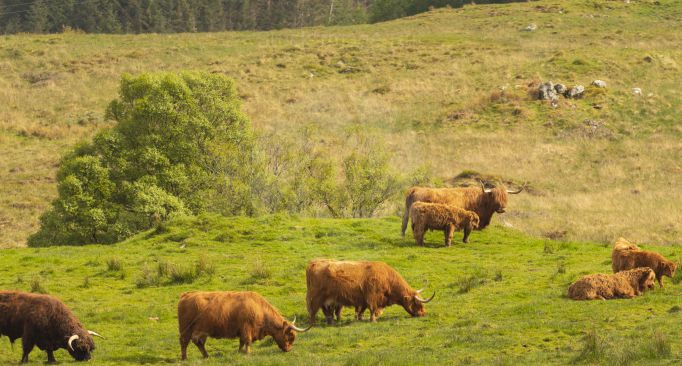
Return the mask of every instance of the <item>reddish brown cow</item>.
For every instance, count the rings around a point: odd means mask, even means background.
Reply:
[[[416,291],[411,288],[398,272],[383,262],[365,262],[322,260],[310,261],[306,269],[307,292],[306,299],[311,324],[315,323],[318,310],[322,308],[330,323],[333,311],[340,311],[342,306],[355,306],[357,319],[361,319],[364,311],[369,308],[371,315],[371,321],[375,321],[385,307],[395,304],[399,304],[411,315],[416,317],[425,315],[424,304],[430,302],[436,294],[425,300],[420,297],[421,290]]]
[[[468,239],[470,232],[478,227],[479,223],[479,217],[475,212],[466,210],[449,205],[435,203],[415,202],[411,208],[410,216],[412,219],[412,229],[414,237],[418,245],[424,246],[424,235],[427,230],[442,230],[445,235],[445,246],[451,247],[452,238],[455,231],[464,230],[463,242],[468,244]]]
[[[667,276],[673,279],[677,266],[677,264],[667,259],[660,254],[655,252],[642,250],[635,244],[631,244],[620,237],[614,246],[612,253],[612,268],[614,273],[635,268],[646,267],[653,269],[660,287],[662,288],[662,277]]]
[[[0,336],[4,335],[8,337],[12,343],[17,339],[21,337],[23,352],[21,363],[28,363],[28,355],[35,346],[47,352],[48,363],[55,363],[54,351],[65,348],[76,361],[84,361],[90,359],[95,346],[92,335],[102,337],[94,332],[86,330],[65,304],[53,296],[11,291],[0,291]]]
[[[295,326],[295,320],[290,322],[283,318],[278,311],[260,295],[254,292],[188,292],[182,294],[178,306],[178,318],[182,359],[186,360],[186,351],[190,340],[198,347],[204,358],[209,357],[204,345],[208,337],[217,338],[240,338],[239,352],[250,353],[253,341],[260,340],[267,336],[271,336],[283,352],[291,351],[297,332],[305,332],[311,328],[302,329]]]
[[[403,218],[401,232],[403,237],[407,228],[412,203],[419,202],[438,203],[450,205],[474,212],[479,216],[480,222],[478,226],[478,230],[482,230],[490,224],[492,217],[495,212],[500,213],[504,213],[506,209],[508,200],[508,194],[518,194],[524,189],[522,188],[516,191],[510,191],[501,185],[491,189],[485,188],[483,185],[479,187],[439,188],[417,187],[413,187],[408,190],[405,203],[405,212]]]
[[[578,300],[592,300],[599,299],[604,300],[618,298],[632,298],[640,295],[645,291],[654,287],[655,274],[652,269],[645,267],[624,271],[613,274],[594,274],[585,276],[569,286],[568,295],[571,299]]]

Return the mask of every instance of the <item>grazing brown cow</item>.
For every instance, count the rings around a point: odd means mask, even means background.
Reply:
[[[421,290],[416,291],[411,288],[398,272],[383,262],[365,262],[322,260],[310,261],[306,269],[307,292],[306,299],[311,325],[316,321],[316,315],[319,309],[323,309],[330,323],[332,311],[340,311],[341,306],[355,306],[357,319],[361,319],[365,309],[369,308],[371,315],[371,321],[375,321],[385,307],[395,304],[399,304],[411,315],[416,317],[425,315],[424,304],[430,302],[436,294],[425,300],[420,297]]]
[[[659,286],[663,288],[662,281],[663,276],[667,276],[673,279],[677,264],[667,259],[658,253],[649,251],[642,250],[634,244],[631,244],[621,237],[616,243],[612,252],[612,268],[614,273],[626,270],[642,267],[648,267],[654,270]]]
[[[460,230],[464,231],[463,243],[468,243],[468,238],[471,231],[479,226],[479,217],[475,212],[444,204],[435,203],[415,202],[410,209],[410,216],[412,219],[412,229],[414,237],[418,245],[423,246],[424,241],[424,237],[426,230],[443,230],[445,237],[445,246],[450,247],[454,232]]]
[[[186,360],[186,351],[190,340],[197,346],[204,357],[208,357],[205,346],[208,337],[217,338],[240,338],[239,350],[245,353],[250,353],[253,341],[260,340],[267,336],[271,336],[283,352],[289,352],[293,346],[297,332],[304,332],[311,328],[302,329],[295,326],[295,320],[290,322],[283,318],[278,311],[260,295],[254,292],[187,292],[182,294],[178,306],[178,318],[182,359]]]
[[[21,363],[28,363],[28,355],[35,346],[47,352],[48,363],[55,363],[54,351],[64,347],[76,361],[84,361],[90,359],[95,346],[92,335],[101,336],[94,332],[86,330],[65,304],[53,296],[11,291],[0,291],[0,336],[4,335],[8,337],[12,343],[17,339],[21,337],[23,353]]]
[[[595,274],[584,276],[569,287],[568,296],[575,300],[590,300],[599,299],[603,300],[617,298],[632,298],[640,295],[646,290],[654,287],[655,274],[653,270],[649,268],[638,268],[613,274]]]
[[[480,217],[480,222],[477,229],[481,230],[488,226],[494,213],[504,213],[506,209],[508,200],[508,194],[518,194],[524,189],[522,188],[516,191],[510,191],[501,185],[491,189],[485,188],[482,184],[480,187],[439,188],[415,187],[410,188],[406,196],[405,207],[401,232],[404,237],[408,222],[412,204],[416,202],[423,202],[449,204],[466,210],[475,212]]]

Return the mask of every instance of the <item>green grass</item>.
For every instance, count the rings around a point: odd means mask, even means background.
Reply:
[[[427,287],[426,293],[437,292],[424,318],[412,318],[400,307],[388,307],[375,325],[365,321],[352,321],[352,309],[345,309],[340,325],[322,326],[322,314],[318,314],[318,326],[298,337],[292,352],[283,354],[271,340],[256,342],[252,356],[237,353],[238,340],[208,340],[209,360],[201,361],[199,352],[191,344],[188,365],[247,364],[315,364],[319,365],[418,364],[659,364],[674,364],[682,361],[682,314],[679,310],[682,288],[666,278],[664,289],[656,289],[632,300],[577,302],[564,297],[569,284],[586,273],[610,273],[610,246],[592,243],[558,242],[529,237],[515,230],[496,225],[472,235],[470,244],[455,243],[451,248],[442,247],[442,232],[429,232],[425,247],[416,247],[411,237],[400,238],[398,217],[378,219],[311,219],[276,215],[259,218],[225,218],[209,216],[180,219],[116,245],[3,250],[0,257],[0,288],[26,290],[39,288],[64,300],[87,327],[104,335],[107,339],[96,339],[97,347],[92,364],[163,364],[180,362],[175,306],[181,292],[191,290],[252,290],[261,293],[288,318],[296,317],[306,324],[304,267],[313,258],[385,261],[398,270],[414,288]],[[15,364],[21,357],[20,341],[11,348],[7,342],[0,342],[0,364]],[[679,262],[682,247],[645,246]],[[31,354],[32,364],[43,364],[46,355],[36,350]],[[70,357],[62,350],[55,355],[64,364],[71,364]],[[157,280],[139,287],[140,278],[157,276]]]

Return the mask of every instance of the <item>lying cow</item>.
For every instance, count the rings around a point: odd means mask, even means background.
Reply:
[[[405,201],[405,210],[402,223],[401,233],[404,237],[410,216],[411,207],[416,202],[423,202],[449,204],[466,210],[473,211],[479,216],[480,222],[477,229],[482,230],[490,224],[492,217],[494,213],[504,213],[506,209],[508,201],[508,194],[519,194],[524,188],[514,191],[508,190],[502,185],[492,188],[486,188],[481,182],[481,187],[436,188],[422,187],[413,187],[408,190]]]
[[[370,320],[374,322],[385,307],[396,304],[401,305],[410,315],[417,317],[425,315],[424,304],[430,302],[436,294],[427,299],[420,298],[421,290],[416,291],[411,288],[398,272],[383,262],[365,262],[322,260],[310,261],[306,269],[307,292],[306,299],[311,324],[315,323],[317,312],[322,308],[330,323],[331,314],[336,311],[340,312],[341,307],[346,306],[355,307],[357,319],[361,319],[365,309],[370,308]]]
[[[271,336],[282,351],[289,352],[293,346],[297,332],[305,332],[311,328],[302,329],[295,326],[295,320],[290,322],[283,318],[278,311],[260,295],[254,292],[188,292],[182,294],[178,306],[178,318],[182,359],[186,360],[186,351],[190,340],[198,347],[204,358],[208,357],[205,347],[207,337],[218,338],[240,338],[239,352],[250,353],[253,341],[260,340],[267,336]]]
[[[450,247],[453,235],[455,231],[464,230],[463,242],[468,244],[468,238],[471,231],[477,228],[479,224],[479,217],[475,212],[469,211],[450,205],[435,203],[415,202],[410,209],[410,216],[412,219],[412,229],[414,238],[419,246],[424,246],[424,237],[426,230],[443,230],[445,237],[445,246]]]
[[[638,268],[609,275],[607,274],[595,274],[584,276],[569,287],[568,295],[571,299],[578,300],[590,300],[599,299],[603,300],[617,298],[632,298],[640,295],[645,291],[654,287],[655,274],[653,270],[649,268]]]
[[[616,243],[612,252],[612,268],[614,273],[626,270],[642,267],[649,267],[655,272],[656,278],[661,288],[663,287],[662,282],[663,275],[673,278],[677,267],[677,264],[667,259],[658,253],[649,251],[642,250],[634,244],[631,244],[621,237]]]
[[[92,335],[102,337],[95,332],[86,330],[65,304],[53,296],[11,291],[0,291],[0,336],[7,336],[12,343],[17,339],[21,337],[23,353],[21,363],[27,363],[29,354],[35,346],[47,352],[48,363],[55,363],[54,351],[64,347],[76,361],[84,361],[90,359],[95,346]]]

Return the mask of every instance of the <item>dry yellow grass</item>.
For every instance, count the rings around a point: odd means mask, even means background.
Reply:
[[[38,217],[56,194],[54,175],[60,155],[80,140],[107,126],[102,117],[107,102],[114,98],[121,73],[190,69],[224,73],[236,79],[247,113],[258,131],[294,136],[303,125],[317,125],[317,141],[333,154],[345,148],[345,131],[359,126],[386,142],[392,154],[392,164],[402,172],[427,165],[433,174],[448,178],[467,168],[531,184],[535,192],[513,197],[509,214],[498,217],[516,228],[537,235],[603,241],[625,236],[637,242],[679,243],[682,219],[682,162],[679,71],[682,64],[680,4],[671,0],[656,5],[648,2],[605,2],[603,6],[589,1],[544,1],[494,6],[470,6],[455,10],[445,9],[385,24],[262,32],[162,35],[23,35],[0,37],[0,246],[23,245],[28,234],[36,230]],[[605,92],[591,88],[585,100],[562,101],[556,110],[529,97],[528,84],[538,80],[588,85],[592,79],[604,79],[609,85]],[[539,26],[536,32],[519,31],[531,21]],[[402,207],[397,200],[384,211],[389,215]],[[633,96],[632,87],[641,87],[645,96]],[[583,123],[587,119],[598,122],[596,130]]]

